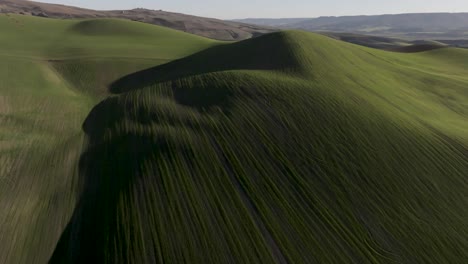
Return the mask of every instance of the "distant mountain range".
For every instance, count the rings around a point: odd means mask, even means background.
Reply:
[[[416,39],[437,39],[468,38],[468,13],[417,13],[413,14],[382,15],[364,16],[323,17],[307,19],[302,18],[294,19],[249,19],[235,20],[236,22],[249,23],[265,26],[272,26],[286,28],[302,29],[309,31],[317,31],[340,32],[367,34],[381,36],[389,36],[402,37]]]
[[[293,24],[305,22],[311,20],[311,18],[249,18],[245,19],[239,19],[231,20],[236,22],[249,24],[256,25],[260,25],[264,26],[275,27],[288,26]]]
[[[10,13],[62,19],[73,18],[120,18],[162,26],[218,40],[236,41],[251,38],[283,29],[298,29],[322,33],[339,39],[357,44],[373,47],[385,48],[394,47],[395,42],[401,44],[402,39],[410,41],[419,40],[435,40],[453,46],[468,47],[468,13],[431,13],[361,16],[323,17],[315,18],[285,18],[275,19],[265,18],[251,18],[228,21],[157,10],[142,9],[101,11],[61,5],[21,0],[0,0],[0,13]],[[368,39],[368,35],[388,38],[388,37],[401,39],[399,41],[391,40],[381,42],[381,39]]]
[[[249,38],[275,31],[275,30],[261,26],[257,26],[236,22],[194,16],[157,10],[140,9],[108,11],[100,11],[68,6],[35,2],[22,0],[0,0],[0,13],[8,13],[29,15],[54,18],[121,18],[163,26],[182,31],[214,39],[223,40],[240,40]]]

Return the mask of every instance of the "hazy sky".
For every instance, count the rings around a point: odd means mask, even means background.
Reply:
[[[184,13],[202,16],[213,17],[225,19],[259,17],[266,18],[303,17],[331,16],[373,14],[428,12],[468,12],[468,0],[38,0],[41,2],[56,3],[90,8],[95,9],[129,9],[139,7]]]

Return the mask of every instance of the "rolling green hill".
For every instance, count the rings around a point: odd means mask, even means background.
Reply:
[[[235,43],[220,43],[181,33],[137,23],[110,20],[62,21],[14,17],[0,17],[0,27],[5,30],[13,20],[21,21],[36,37],[11,30],[4,43],[1,67],[4,81],[0,84],[2,163],[11,164],[0,190],[0,234],[0,262],[13,263],[31,262],[70,263],[385,263],[463,263],[467,258],[468,178],[468,50],[448,48],[405,54],[373,50],[305,32],[287,31]],[[52,28],[56,31],[48,36],[45,32]]]

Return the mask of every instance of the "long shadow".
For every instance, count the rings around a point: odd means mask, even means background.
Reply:
[[[125,255],[133,245],[127,245],[127,239],[122,239],[125,233],[119,227],[118,219],[122,219],[122,197],[129,197],[136,182],[142,174],[141,166],[149,156],[155,157],[168,150],[169,146],[162,138],[156,138],[152,135],[139,135],[128,133],[114,136],[110,142],[104,139],[106,131],[122,118],[122,107],[113,99],[104,101],[95,107],[84,123],[83,128],[89,139],[89,146],[80,159],[79,168],[82,187],[82,194],[72,217],[60,239],[58,244],[49,263],[108,263],[110,259],[119,259],[124,260],[131,256]],[[126,208],[126,217],[132,217],[132,212],[137,209]]]
[[[189,56],[163,65],[137,72],[126,76],[116,81],[110,85],[110,92],[116,94],[123,93],[128,91],[147,87],[161,82],[208,73],[232,70],[282,70],[293,67],[297,64],[296,60],[289,50],[283,34],[279,33],[272,33],[256,38],[230,44],[221,45],[213,47]]]
[[[136,239],[128,238],[128,234],[138,234],[129,230],[121,230],[122,222],[117,222],[132,216],[138,208],[134,206],[127,206],[125,215],[122,215],[122,208],[128,201],[123,202],[121,197],[131,197],[137,183],[145,173],[140,166],[150,159],[157,159],[161,156],[167,156],[173,147],[163,135],[159,135],[150,128],[154,124],[164,124],[183,125],[195,130],[199,123],[190,119],[184,120],[182,111],[182,117],[167,115],[162,115],[158,103],[160,98],[154,97],[146,98],[153,101],[147,104],[140,104],[137,96],[126,94],[106,99],[92,109],[82,127],[89,140],[87,149],[80,157],[79,167],[80,183],[83,189],[76,208],[70,221],[62,235],[51,258],[49,263],[108,263],[109,258],[118,260],[127,259],[126,252],[134,252],[130,249],[137,244]],[[182,107],[200,111],[199,115],[210,114],[209,109],[214,106],[228,113],[230,104],[229,100],[230,94],[226,87],[203,87],[208,92],[203,95],[196,94],[198,90],[173,83],[172,88],[174,102]],[[135,130],[130,129],[121,131],[117,127],[127,121],[134,122]],[[147,133],[137,129],[148,125]],[[156,261],[156,257],[151,255],[144,258],[147,259]],[[144,245],[151,245],[153,241],[144,241]],[[179,112],[170,112],[176,116]],[[128,241],[132,241],[132,245],[127,245]],[[152,250],[150,254],[157,254]]]

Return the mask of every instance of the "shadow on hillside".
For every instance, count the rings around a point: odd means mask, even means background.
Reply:
[[[88,137],[89,143],[87,150],[81,155],[79,164],[80,184],[83,188],[81,196],[70,221],[62,235],[49,263],[107,263],[111,259],[128,259],[132,257],[124,255],[135,245],[124,244],[128,241],[134,241],[133,237],[121,238],[129,233],[119,229],[118,219],[130,219],[136,209],[128,205],[133,201],[122,200],[123,197],[131,197],[135,190],[136,182],[141,181],[142,169],[142,164],[151,157],[158,157],[169,150],[169,146],[165,138],[150,134],[124,133],[113,136],[112,140],[105,140],[105,132],[123,117],[120,105],[113,100],[105,101],[95,107],[86,120],[83,126],[84,131]]]
[[[164,145],[160,142],[155,144],[152,138],[132,135],[128,135],[120,138],[111,144],[103,144],[92,146],[81,156],[79,169],[83,186],[83,192],[72,218],[63,233],[49,263],[106,263],[106,259],[110,256],[122,256],[121,260],[127,257],[120,255],[126,252],[124,248],[132,245],[125,245],[126,239],[117,240],[118,237],[123,235],[123,230],[119,230],[116,221],[119,217],[122,202],[119,198],[124,197],[124,193],[131,192],[135,182],[138,178],[140,166],[145,159],[156,151],[163,151]],[[113,243],[119,241],[119,249],[114,248]],[[129,213],[128,217],[133,217]]]
[[[124,231],[119,228],[126,224],[121,221],[132,222],[136,212],[141,212],[135,202],[122,197],[132,197],[146,191],[134,188],[144,188],[141,183],[144,173],[157,177],[157,173],[148,172],[143,167],[145,162],[169,156],[175,148],[182,153],[188,153],[197,142],[188,144],[182,139],[174,138],[170,135],[158,132],[153,127],[160,125],[184,126],[184,130],[191,129],[195,131],[204,121],[203,117],[210,114],[210,121],[214,118],[211,107],[228,113],[230,93],[222,87],[215,88],[210,86],[202,88],[209,92],[201,97],[192,89],[181,84],[173,83],[171,88],[173,97],[164,99],[154,96],[147,97],[145,102],[140,101],[138,96],[126,94],[109,98],[96,105],[89,114],[82,127],[89,141],[87,150],[81,155],[79,165],[80,184],[82,192],[72,217],[58,243],[49,263],[108,263],[110,259],[122,260],[134,258],[136,256],[125,256],[126,252],[133,252],[135,245],[153,245],[153,240],[141,241],[141,235],[129,226]],[[155,263],[157,257],[150,255],[144,258]],[[169,114],[163,103],[169,101]],[[131,245],[125,243],[132,240]],[[158,252],[151,251],[152,255]]]
[[[111,93],[117,94],[150,86],[159,83],[192,76],[208,73],[232,70],[282,70],[297,67],[297,62],[294,56],[290,50],[284,35],[280,33],[274,33],[236,43],[216,46],[170,63],[145,70],[128,75],[116,81],[110,85],[110,89]]]
[[[89,139],[88,148],[80,158],[79,166],[81,195],[72,217],[58,243],[49,263],[106,263],[113,260],[122,260],[138,258],[138,256],[126,256],[131,252],[139,251],[134,247],[154,245],[150,238],[142,242],[140,230],[134,230],[135,226],[125,226],[133,222],[136,213],[142,211],[136,203],[141,197],[136,197],[140,193],[144,193],[143,176],[148,173],[143,166],[147,161],[170,155],[175,148],[182,153],[189,153],[194,144],[171,139],[168,134],[155,133],[154,127],[160,124],[169,124],[173,127],[181,125],[186,129],[196,130],[206,119],[212,123],[218,113],[229,114],[233,88],[224,82],[209,84],[201,80],[194,79],[188,84],[182,80],[174,81],[151,90],[146,94],[128,93],[106,99],[93,108],[83,125],[83,130]],[[111,89],[112,93],[123,93],[132,89],[139,89],[159,83],[210,72],[239,69],[258,69],[273,70],[289,64],[288,59],[293,59],[278,45],[262,45],[282,38],[281,35],[272,34],[253,40],[214,47],[183,59],[164,65],[132,74],[112,84]],[[143,258],[157,263],[156,256],[150,255]],[[147,251],[148,254],[156,254],[156,249]],[[243,57],[238,56],[238,50],[243,51]],[[128,197],[135,197],[131,202]]]

